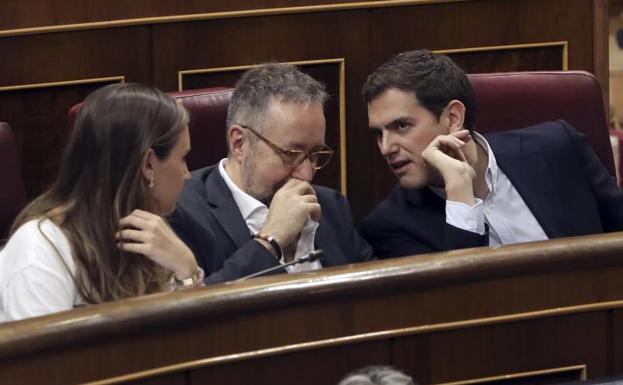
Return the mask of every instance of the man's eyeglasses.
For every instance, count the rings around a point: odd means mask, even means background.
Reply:
[[[332,149],[326,145],[317,150],[311,151],[306,151],[290,149],[284,149],[278,146],[268,139],[263,136],[255,130],[250,127],[244,125],[238,124],[241,127],[248,130],[272,148],[281,158],[285,166],[295,168],[302,164],[306,158],[309,159],[312,166],[316,171],[326,166],[330,161],[335,152]]]

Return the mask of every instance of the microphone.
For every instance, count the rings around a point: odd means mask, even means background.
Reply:
[[[319,259],[324,255],[322,249],[317,249],[301,257],[289,262],[284,264],[280,264],[258,272],[237,279],[233,282],[243,281],[252,278],[260,276],[291,266],[301,263],[309,262],[313,262]]]

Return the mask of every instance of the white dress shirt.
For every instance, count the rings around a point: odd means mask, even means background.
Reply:
[[[489,192],[484,201],[475,197],[476,204],[471,207],[463,203],[451,201],[446,201],[446,222],[451,225],[481,235],[485,233],[485,222],[489,225],[489,246],[544,240],[548,240],[547,236],[538,222],[520,195],[507,177],[498,166],[494,155],[486,139],[475,131],[472,136],[477,145],[481,146],[488,155],[488,164],[485,179]]]
[[[240,189],[230,178],[225,169],[227,157],[219,162],[219,172],[232,194],[238,208],[251,234],[258,232],[264,225],[266,221],[268,213],[268,207],[264,204]],[[319,223],[308,218],[304,225],[297,243],[296,252],[294,258],[297,259],[306,255],[314,250],[314,242],[316,230]],[[313,270],[317,270],[322,268],[320,261],[316,260],[317,261],[301,263],[286,267],[286,270],[290,273]],[[279,263],[284,264],[284,258],[282,257]]]

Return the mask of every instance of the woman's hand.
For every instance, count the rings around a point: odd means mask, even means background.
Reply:
[[[194,274],[198,267],[192,252],[177,236],[162,217],[149,212],[138,209],[120,220],[120,231],[116,232],[117,247],[125,251],[141,254],[149,258],[158,264],[174,272],[176,279],[184,279]]]

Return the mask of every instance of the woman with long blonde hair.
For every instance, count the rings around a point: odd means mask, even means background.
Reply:
[[[37,198],[22,211],[13,225],[11,238],[0,254],[0,322],[31,317],[70,309],[76,306],[99,303],[183,287],[202,285],[202,274],[191,251],[172,231],[162,216],[171,213],[184,183],[190,176],[184,159],[189,150],[188,115],[184,108],[169,96],[155,89],[136,84],[115,84],[101,88],[88,96],[80,110],[63,157],[58,177],[49,190]]]

